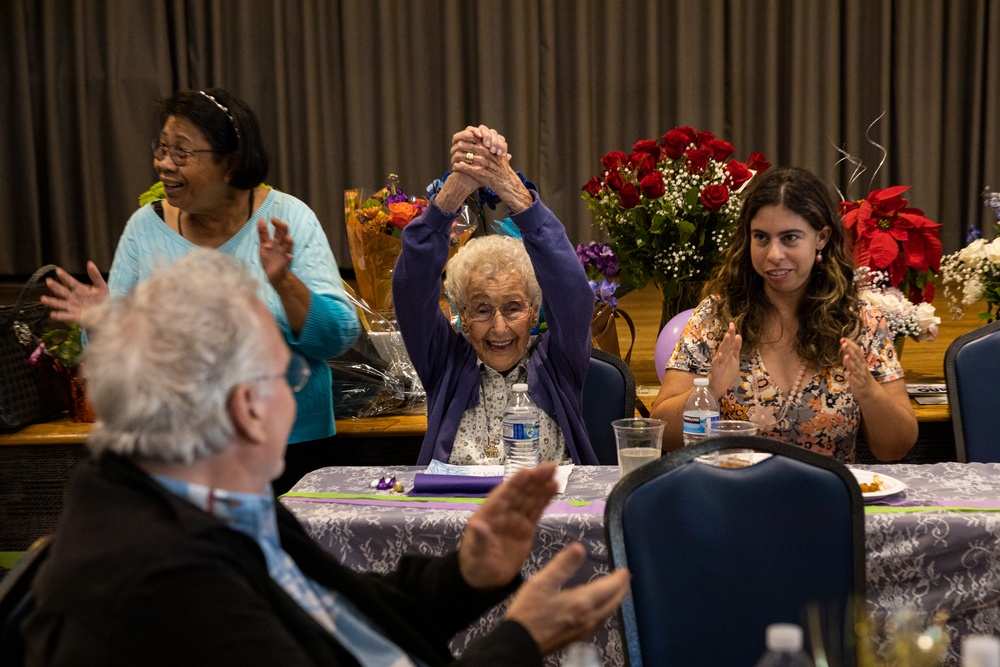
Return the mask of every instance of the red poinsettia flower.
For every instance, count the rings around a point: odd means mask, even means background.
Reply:
[[[922,210],[907,206],[907,200],[901,196],[910,186],[895,186],[873,191],[865,199],[854,202],[840,202],[840,213],[854,243],[854,254],[856,265],[888,272],[891,285],[904,291],[913,302],[930,302],[934,295],[933,274],[939,270],[942,252],[939,230],[940,225],[926,218]]]

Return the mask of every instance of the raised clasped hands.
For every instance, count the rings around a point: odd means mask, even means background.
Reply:
[[[55,269],[58,280],[51,278],[46,278],[46,284],[53,296],[41,296],[40,301],[50,309],[50,316],[53,320],[69,323],[80,323],[86,310],[105,301],[110,295],[108,286],[94,262],[88,261],[87,272],[93,284],[88,285],[77,280],[60,268]]]
[[[509,584],[517,574],[530,550],[539,516],[556,489],[554,463],[544,463],[534,469],[523,470],[492,492],[480,510],[475,513],[468,523],[459,552],[460,569],[467,583],[474,588],[491,589]],[[628,589],[629,575],[628,570],[619,570],[586,584],[566,589],[561,588],[579,569],[586,556],[581,544],[575,543],[564,549],[521,587],[508,608],[506,618],[522,625],[534,639],[543,654],[548,654],[588,635],[617,608]]]
[[[722,341],[717,348],[712,360],[709,373],[709,389],[713,396],[718,397],[731,388],[739,372],[742,337],[736,331],[735,323],[730,322]]]
[[[507,142],[503,135],[484,125],[467,127],[453,136],[451,150],[452,173],[445,183],[445,188],[451,185],[463,199],[482,186],[492,189],[513,211],[518,212],[531,205],[531,196],[510,165],[511,156],[507,151]]]

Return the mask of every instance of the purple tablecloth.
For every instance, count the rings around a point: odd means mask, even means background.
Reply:
[[[930,465],[885,465],[857,467],[899,479],[907,489],[866,508],[867,583],[869,609],[878,621],[906,605],[931,612],[948,610],[952,645],[957,648],[961,636],[971,633],[997,634],[1000,623],[1000,464],[941,463]],[[415,474],[422,468],[392,468],[325,468],[309,474],[296,484],[283,503],[296,514],[313,537],[352,569],[390,572],[405,553],[440,554],[455,549],[470,513],[482,502],[481,498],[408,497],[370,489],[370,480],[395,475],[409,492]],[[570,541],[580,541],[589,555],[576,579],[576,584],[608,572],[603,523],[604,501],[618,478],[617,467],[577,467],[573,470],[566,493],[557,497],[541,516],[534,546],[522,572],[529,577]],[[613,617],[592,638],[604,665],[623,665],[621,637]],[[459,653],[472,638],[482,636],[501,619],[503,607],[489,611],[476,626],[455,638],[453,649]],[[951,650],[946,665],[958,665],[956,653]],[[549,665],[559,665],[559,655],[548,660]]]

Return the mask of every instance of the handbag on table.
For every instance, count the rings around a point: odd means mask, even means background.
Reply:
[[[27,281],[15,305],[0,307],[0,429],[16,429],[62,411],[66,408],[65,397],[46,368],[33,366],[28,359],[39,345],[49,310],[40,302],[31,302],[27,300],[34,287],[47,275],[55,271],[55,265],[46,265],[36,271]]]

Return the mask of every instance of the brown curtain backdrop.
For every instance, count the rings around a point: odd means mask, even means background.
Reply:
[[[564,220],[575,243],[600,237],[580,196],[580,187],[599,167],[599,156],[685,124],[713,131],[735,145],[740,159],[760,149],[776,164],[808,167],[844,190],[850,170],[834,167],[842,145],[870,168],[847,193],[859,198],[873,185],[910,184],[910,202],[941,223],[946,252],[960,247],[971,224],[992,235],[993,222],[979,195],[987,184],[1000,189],[1000,0],[309,0],[3,0],[0,7],[0,178],[9,196],[0,219],[0,275],[25,275],[49,261],[81,274],[87,258],[108,270],[119,235],[141,192],[156,180],[147,143],[158,131],[156,101],[178,88],[220,85],[246,98],[260,116],[273,162],[267,182],[310,203],[325,226],[340,265],[351,266],[341,206],[345,187],[380,187],[389,172],[399,174],[405,189],[415,195],[447,169],[450,134],[468,124],[487,123],[507,135],[517,167],[539,185],[545,202]],[[888,148],[888,159],[871,181],[881,154],[864,139],[867,126],[884,112],[871,137]]]

